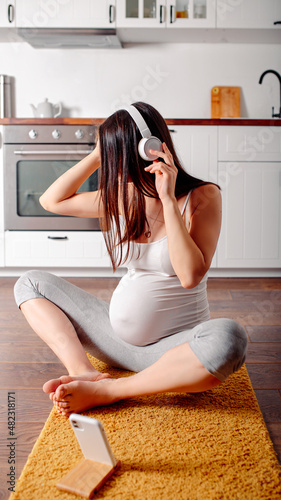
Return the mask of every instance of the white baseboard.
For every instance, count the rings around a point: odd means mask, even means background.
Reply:
[[[111,268],[35,268],[38,269],[44,270],[63,277],[85,277],[102,278],[100,277],[109,278],[121,278],[126,272],[126,268],[119,268],[114,274]],[[281,269],[233,269],[224,268],[226,269],[211,268],[208,273],[209,277],[214,278],[277,278],[281,277]],[[22,275],[29,268],[0,268],[0,277],[17,277]]]

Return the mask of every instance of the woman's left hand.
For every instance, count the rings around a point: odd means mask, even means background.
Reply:
[[[171,153],[165,143],[163,143],[163,151],[150,150],[152,154],[154,154],[163,159],[163,161],[159,160],[156,160],[150,165],[145,168],[146,171],[155,174],[155,186],[159,196],[162,202],[167,198],[175,198],[175,188],[177,175],[178,171],[174,163],[173,157]]]

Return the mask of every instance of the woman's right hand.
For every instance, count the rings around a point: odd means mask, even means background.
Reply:
[[[175,188],[178,171],[174,163],[173,157],[166,144],[163,142],[163,151],[149,150],[154,154],[158,156],[161,160],[156,160],[150,165],[144,168],[146,171],[152,173],[150,174],[155,174],[155,186],[158,193],[160,199],[162,203],[167,199],[171,199],[175,200]]]

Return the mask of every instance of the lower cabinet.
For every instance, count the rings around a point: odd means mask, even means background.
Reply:
[[[98,231],[91,232],[91,231],[80,232],[76,231],[61,232],[37,231],[5,231],[5,267],[26,267],[30,268],[37,267],[111,267],[111,263],[107,253],[102,233]]]
[[[205,181],[217,183],[217,126],[169,126],[169,127],[175,149],[183,168],[190,174]],[[211,268],[217,268],[217,252],[215,252],[211,264]]]
[[[200,126],[170,125],[170,129],[175,147],[184,168],[192,175],[220,185],[222,196],[222,227],[217,250],[212,261],[212,268],[237,270],[237,276],[246,269],[251,270],[268,269],[271,274],[281,267],[281,127],[258,127]],[[36,267],[81,268],[111,268],[111,263],[107,253],[102,233],[98,231],[56,231],[3,231],[3,208],[0,202],[0,267],[12,268],[21,267],[32,268]],[[0,175],[0,191],[2,178]]]
[[[281,163],[273,162],[236,162],[219,162],[218,177],[222,190],[223,212],[222,228],[217,251],[218,267],[223,268],[281,268]]]
[[[183,167],[188,173],[203,180],[217,183],[217,126],[189,126],[181,125],[177,126],[171,125],[169,127],[175,148]]]

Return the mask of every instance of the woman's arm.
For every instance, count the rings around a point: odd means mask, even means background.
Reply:
[[[198,188],[192,192],[190,200],[191,206],[194,211],[191,217],[189,231],[186,227],[178,207],[177,201],[169,200],[168,199],[163,202],[164,215],[168,239],[169,253],[173,267],[181,282],[183,287],[188,288],[193,288],[199,283],[209,268],[216,248],[221,226],[221,196],[218,187],[213,185],[207,185]]]
[[[184,288],[193,288],[199,283],[209,268],[215,251],[220,231],[221,223],[221,195],[218,187],[210,184],[200,187],[193,191],[190,198],[191,210],[191,217],[189,230],[186,226],[180,212],[175,194],[175,185],[177,173],[177,169],[174,165],[173,159],[167,147],[163,144],[164,152],[157,152],[166,162],[156,162],[151,166],[147,167],[146,170],[155,173],[156,188],[163,205],[164,216],[169,248],[169,253],[172,265]]]
[[[98,217],[102,216],[102,206],[100,202],[100,191],[80,193],[76,192],[83,183],[93,172],[99,168],[100,164],[100,155],[99,146],[97,145],[93,152],[92,152],[78,163],[58,178],[42,195],[39,200],[44,209],[57,214],[81,217]]]

